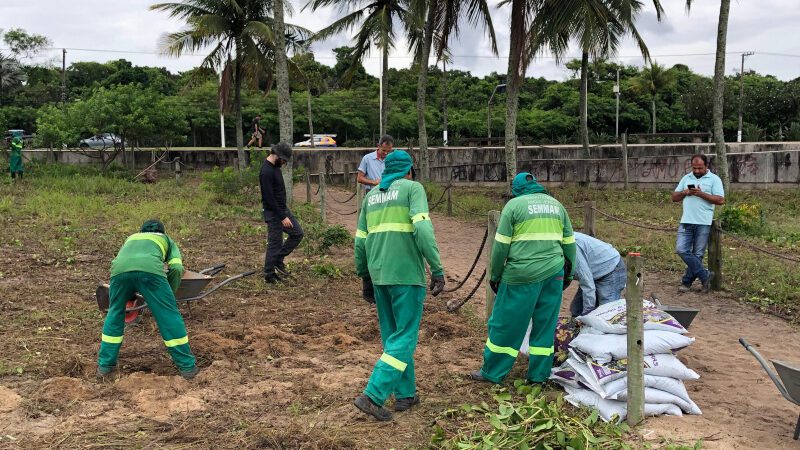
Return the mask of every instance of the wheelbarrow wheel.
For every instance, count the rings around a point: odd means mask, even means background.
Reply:
[[[132,326],[136,325],[140,323],[142,319],[142,312],[141,308],[136,310],[125,312],[125,326]],[[126,309],[130,309],[140,305],[137,299],[131,299],[126,304]]]

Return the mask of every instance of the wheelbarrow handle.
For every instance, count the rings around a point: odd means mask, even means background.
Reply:
[[[232,282],[241,278],[249,276],[254,274],[258,271],[253,270],[236,275],[232,276],[221,282],[217,284],[210,289],[206,291],[202,292],[198,295],[194,297],[178,299],[176,300],[182,302],[186,302],[198,300],[210,294],[224,286]]]
[[[746,350],[752,354],[767,373],[769,377],[775,385],[783,397],[795,404],[795,400],[790,395],[788,391],[780,379],[780,378],[770,366],[769,364],[756,349],[752,346],[742,337],[740,337],[739,342]]]
[[[213,276],[220,272],[224,269],[226,265],[224,264],[218,264],[211,267],[202,270],[198,273]]]

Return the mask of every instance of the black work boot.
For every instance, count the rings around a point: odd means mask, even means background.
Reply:
[[[401,398],[396,399],[394,410],[400,412],[405,411],[409,409],[413,406],[420,403],[420,397],[416,393],[413,397]]]
[[[475,370],[477,371],[473,371],[468,374],[468,379],[474,381],[490,383],[494,383],[492,381],[486,378],[482,375],[481,370]]]
[[[354,405],[365,414],[370,415],[379,421],[388,421],[392,419],[392,413],[382,406],[378,405],[371,400],[367,395],[362,393],[358,395],[354,401]]]
[[[287,278],[291,276],[291,275],[287,268],[285,264],[276,264],[275,267],[275,271],[276,275],[282,278]]]
[[[196,366],[191,369],[185,370],[181,370],[180,374],[184,379],[191,380],[195,378],[196,376],[200,371],[200,369]]]

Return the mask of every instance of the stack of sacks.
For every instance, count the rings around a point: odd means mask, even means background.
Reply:
[[[569,344],[569,357],[564,363],[552,370],[551,379],[562,385],[569,394],[564,398],[573,404],[597,408],[603,420],[610,421],[615,414],[620,421],[626,417],[627,383],[627,349],[626,302],[622,299],[604,305],[587,315],[577,318],[584,325],[579,333]],[[644,301],[643,307],[644,329],[644,357],[645,415],[663,415],[701,414],[700,410],[689,396],[682,381],[698,379],[699,375],[681,363],[673,353],[693,343],[695,339],[683,335],[687,331],[672,316],[660,310],[652,303]]]

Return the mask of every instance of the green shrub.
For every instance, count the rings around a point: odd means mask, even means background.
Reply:
[[[764,221],[762,209],[760,205],[755,203],[743,203],[736,205],[725,205],[722,209],[720,216],[721,224],[723,229],[730,232],[754,235],[761,234],[764,230]]]
[[[237,170],[232,167],[227,167],[223,169],[216,167],[210,171],[202,174],[202,182],[201,187],[206,190],[215,194],[218,200],[224,203],[232,204],[243,200],[247,203],[259,198],[259,176],[261,165],[261,161],[265,159],[267,154],[265,150],[253,150],[250,156],[251,164],[243,170]]]
[[[342,273],[340,268],[335,264],[331,262],[320,262],[312,266],[312,272],[316,275],[325,278],[342,278]]]

